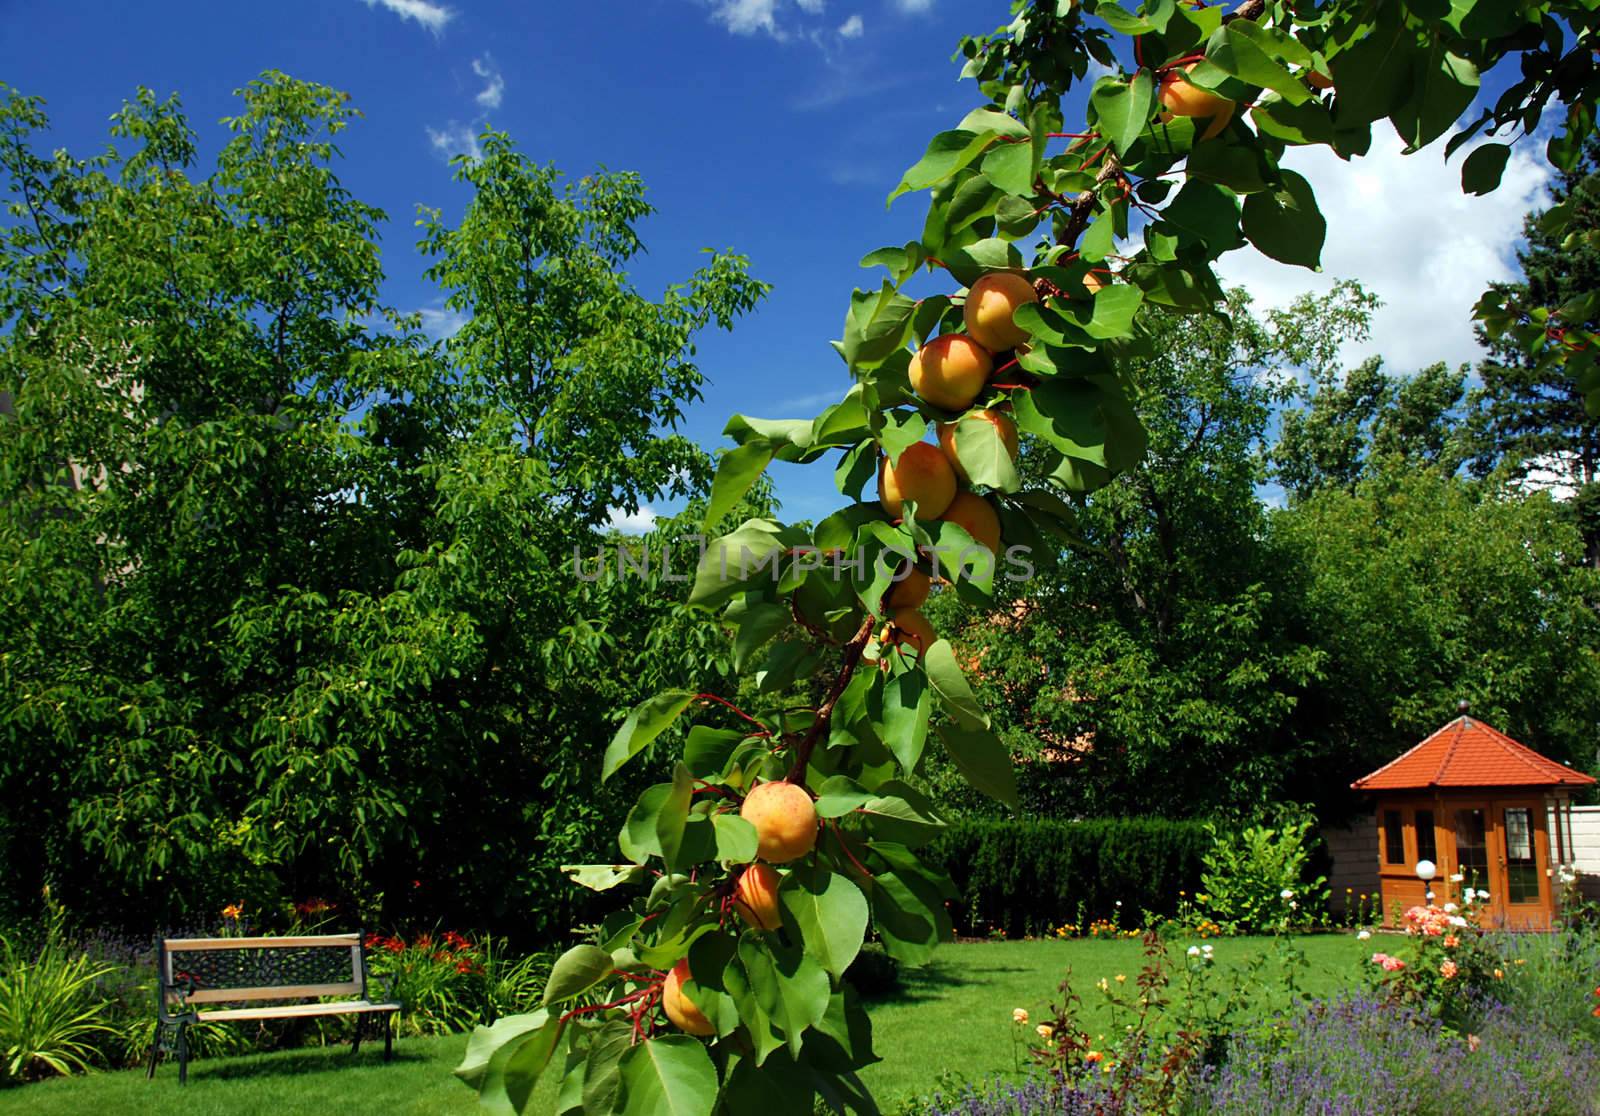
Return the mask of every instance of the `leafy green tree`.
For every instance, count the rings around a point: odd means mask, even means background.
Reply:
[[[1337,790],[1439,727],[1465,699],[1477,715],[1555,756],[1588,768],[1596,763],[1592,729],[1600,712],[1600,631],[1594,611],[1600,580],[1582,561],[1582,539],[1547,494],[1525,494],[1391,461],[1364,476],[1352,490],[1330,487],[1272,518],[1272,539],[1285,560],[1304,575],[1304,592],[1289,602],[1309,640],[1324,653],[1324,679],[1301,701],[1292,730],[1319,745],[1296,763],[1290,792],[1337,805]]]
[[[10,95],[0,116],[0,154],[13,214],[0,245],[0,383],[14,414],[0,423],[0,561],[4,567],[0,793],[15,806],[1,823],[12,901],[23,902],[48,880],[72,907],[143,927],[243,899],[254,914],[316,894],[368,918],[446,918],[543,935],[568,925],[579,909],[557,866],[590,857],[622,817],[621,794],[576,793],[617,706],[688,674],[719,676],[718,634],[660,569],[660,551],[698,523],[664,525],[649,576],[581,580],[572,559],[607,541],[607,507],[634,507],[663,491],[703,496],[710,463],[672,429],[699,381],[691,338],[708,324],[728,325],[765,291],[725,254],[653,303],[620,278],[648,209],[635,176],[593,175],[575,192],[491,133],[483,160],[459,168],[476,193],[458,230],[427,214],[424,243],[451,304],[471,320],[445,351],[380,302],[376,236],[384,215],[348,196],[332,170],[336,138],[355,112],[340,93],[271,73],[248,87],[214,171],[197,178],[194,139],[177,104],[142,92],[113,119],[123,156],[37,156],[32,139],[48,125],[38,100]]]
[[[1569,506],[1583,534],[1587,561],[1600,569],[1600,421],[1588,411],[1584,389],[1572,377],[1537,360],[1505,336],[1491,340],[1484,336],[1490,356],[1477,367],[1483,385],[1473,391],[1475,444],[1474,471],[1483,476],[1496,469],[1510,477],[1558,484],[1572,490]],[[1506,296],[1544,306],[1566,306],[1600,284],[1600,141],[1590,138],[1580,165],[1562,172],[1554,193],[1552,210],[1529,214],[1524,223],[1525,250],[1518,252],[1525,282],[1499,288]],[[1569,213],[1569,224],[1558,234],[1546,230],[1545,223],[1550,211]],[[1587,319],[1574,323],[1591,332],[1600,329],[1600,312],[1591,307]]]
[[[1466,400],[1466,367],[1452,371],[1442,361],[1408,376],[1385,373],[1381,358],[1373,357],[1347,373],[1335,365],[1318,370],[1297,392],[1297,404],[1281,411],[1279,435],[1269,452],[1274,477],[1294,502],[1327,487],[1350,489],[1384,460],[1453,474],[1462,464],[1470,441],[1465,428],[1471,417]]]

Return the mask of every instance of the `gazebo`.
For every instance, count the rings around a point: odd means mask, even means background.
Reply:
[[[1573,863],[1571,791],[1597,783],[1595,779],[1538,753],[1464,713],[1391,762],[1350,785],[1376,796],[1380,887],[1386,922],[1392,925],[1397,911],[1423,903],[1431,887],[1436,902],[1459,901],[1466,886],[1489,892],[1481,907],[1483,924],[1510,929],[1550,929],[1560,901],[1554,868]],[[1431,885],[1418,875],[1417,865],[1426,860],[1437,866]]]

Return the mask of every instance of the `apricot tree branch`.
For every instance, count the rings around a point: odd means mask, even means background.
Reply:
[[[845,647],[841,667],[822,703],[818,708],[815,721],[796,749],[794,761],[786,777],[786,781],[803,785],[806,767],[817,742],[828,728],[835,705],[843,693],[860,662],[872,634],[874,619],[870,612],[864,619],[859,630]]]

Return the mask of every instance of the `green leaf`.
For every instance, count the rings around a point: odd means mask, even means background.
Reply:
[[[983,793],[1015,809],[1019,808],[1018,791],[1015,773],[1006,748],[996,735],[985,728],[974,728],[958,724],[940,725],[939,732],[954,763],[970,784]]]
[[[864,790],[855,781],[844,775],[834,775],[825,780],[819,789],[815,807],[819,816],[823,818],[836,818],[852,812],[875,797],[874,793]]]
[[[1413,59],[1417,51],[1415,35],[1396,11],[1398,4],[1382,7],[1379,25],[1328,61],[1338,93],[1335,102],[1335,121],[1341,129],[1366,124],[1388,117],[1410,91]]]
[[[1480,80],[1477,68],[1469,61],[1446,50],[1441,39],[1434,35],[1428,51],[1417,56],[1411,95],[1399,104],[1391,115],[1391,120],[1410,152],[1424,147],[1443,134],[1469,109],[1479,89]]]
[[[955,659],[953,648],[948,640],[940,639],[927,649],[923,662],[930,682],[947,711],[964,725],[987,728],[989,721]]]
[[[788,607],[770,602],[756,602],[748,607],[738,618],[738,626],[733,645],[735,669],[742,672],[754,653],[791,623],[792,615]]]
[[[684,761],[693,775],[702,778],[712,778],[724,773],[728,761],[739,742],[746,735],[742,730],[720,729],[702,725],[694,725],[690,729],[684,751]]]
[[[799,1053],[805,1030],[820,1020],[826,1011],[831,989],[827,973],[816,960],[800,949],[781,947],[769,934],[763,941],[750,936],[742,938],[738,947],[738,954],[755,998],[762,1011],[782,1032],[791,1052]]]
[[[786,925],[796,929],[808,955],[815,958],[837,980],[860,952],[868,922],[868,903],[861,891],[845,877],[819,865],[811,868],[799,867],[790,872],[779,891],[779,901],[786,915]]]
[[[887,418],[880,438],[884,452],[888,457],[892,465],[897,465],[901,454],[909,447],[925,440],[928,429],[927,421],[919,414],[914,413],[902,416],[891,413]]]
[[[1248,84],[1272,90],[1294,105],[1309,100],[1310,94],[1301,80],[1280,62],[1269,56],[1268,50],[1274,48],[1270,40],[1252,35],[1251,30],[1258,30],[1250,20],[1239,20],[1223,25],[1211,36],[1206,49],[1206,60],[1224,72]]]
[[[1257,248],[1270,257],[1285,263],[1301,265],[1316,270],[1320,265],[1320,254],[1326,234],[1326,223],[1317,206],[1311,186],[1302,176],[1284,169],[1281,173],[1282,184],[1276,188],[1249,195],[1244,202],[1242,224],[1244,233]]]
[[[1031,145],[1024,143],[1003,143],[998,145],[985,156],[981,166],[982,175],[1001,190],[1010,195],[1028,195],[1032,193],[1036,171]]]
[[[659,806],[655,819],[656,837],[668,870],[675,870],[681,865],[680,856],[693,793],[693,779],[684,763],[675,763],[671,788]]]
[[[603,761],[602,782],[607,779],[672,725],[694,700],[696,694],[683,690],[669,690],[643,701],[630,712],[608,747]]]
[[[718,1088],[717,1072],[703,1044],[688,1035],[670,1035],[647,1040],[623,1053],[619,1063],[623,1089],[623,1116],[710,1116],[715,1106]]]
[[[1149,122],[1154,98],[1153,84],[1148,70],[1140,69],[1131,80],[1125,82],[1109,76],[1100,78],[1091,92],[1090,100],[1096,123],[1102,135],[1110,141],[1119,156],[1126,153]]]
[[[755,440],[720,454],[703,525],[707,531],[718,524],[742,499],[773,459],[773,446],[765,441]]]
[[[711,819],[714,829],[717,851],[717,859],[724,862],[747,863],[755,860],[758,848],[758,836],[755,827],[743,818],[735,814],[714,814]]]
[[[576,883],[593,891],[605,891],[623,884],[637,883],[643,876],[643,867],[639,864],[587,864],[583,865],[561,865],[560,870]]]
[[[1199,246],[1205,249],[1207,258],[1213,259],[1225,252],[1242,246],[1244,241],[1239,232],[1240,216],[1238,200],[1231,191],[1212,183],[1188,181],[1173,200],[1161,212],[1161,221],[1175,231],[1181,247]]]
[[[574,947],[563,953],[553,966],[542,1001],[546,1007],[574,998],[604,980],[615,969],[611,953],[594,945],[583,944]]]
[[[1264,134],[1295,145],[1332,144],[1334,136],[1333,119],[1328,109],[1320,100],[1312,99],[1296,105],[1273,94],[1265,94],[1252,109],[1252,117],[1260,131]],[[1214,145],[1201,145],[1202,150]]]
[[[462,1062],[454,1074],[478,1090],[480,1105],[495,1116],[520,1116],[525,1112],[539,1078],[552,1056],[563,1029],[563,1022],[542,1009],[533,1013],[504,1017],[490,1027],[479,1026],[474,1029]]]
[[[581,1111],[591,1116],[612,1112],[620,1098],[622,1084],[619,1065],[621,1057],[632,1047],[632,1028],[629,1022],[619,1019],[612,1019],[603,1024],[590,1043],[584,1062],[584,1074],[581,1099]]]
[[[931,696],[923,671],[907,670],[893,678],[884,685],[882,738],[906,774],[911,775],[915,770],[925,743],[931,711]]]
[[[1461,173],[1462,187],[1465,192],[1480,196],[1488,194],[1498,188],[1510,154],[1510,145],[1499,143],[1485,143],[1470,152],[1463,163]]]
[[[887,199],[891,203],[897,197],[910,191],[925,189],[946,180],[977,158],[994,140],[994,133],[976,134],[967,131],[956,130],[939,133],[933,137],[923,157],[906,171],[901,181]]]
[[[941,256],[941,260],[956,282],[968,287],[986,272],[997,270],[1019,270],[1024,266],[1021,254],[1011,242],[997,237],[977,241],[965,247],[944,252]]]
[[[701,556],[688,604],[705,608],[715,608],[725,603],[755,578],[765,578],[768,584],[776,584],[778,563],[786,549],[804,542],[804,535],[796,529],[783,527],[769,520],[754,519],[712,542]]]
[[[1006,113],[987,107],[982,107],[969,112],[957,126],[960,131],[981,135],[996,135],[1017,139],[1027,139],[1029,134],[1026,128],[1020,121]]]
[[[909,334],[916,307],[915,301],[901,294],[886,280],[877,291],[855,291],[847,314],[843,344],[843,356],[852,367],[875,364],[882,361],[904,344]]]
[[[966,416],[959,420],[954,432],[954,444],[958,458],[973,483],[992,487],[1011,493],[1020,487],[1020,481],[1013,458],[994,423],[976,417]]]

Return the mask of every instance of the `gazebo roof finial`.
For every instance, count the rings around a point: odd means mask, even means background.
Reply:
[[[1468,714],[1470,707],[1469,699],[1463,698],[1458,701],[1457,709],[1459,715],[1464,716]]]

